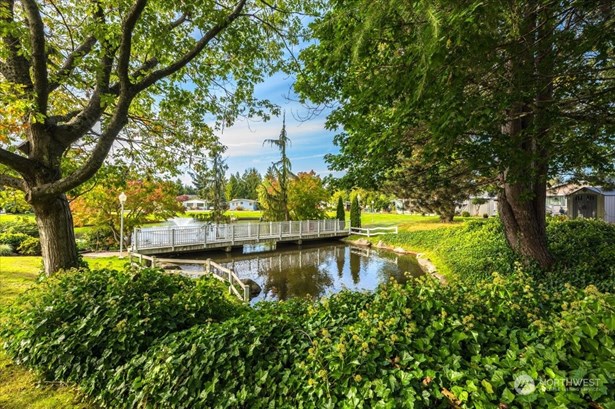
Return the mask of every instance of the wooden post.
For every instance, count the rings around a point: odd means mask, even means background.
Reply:
[[[139,235],[138,233],[140,232],[138,228],[135,227],[133,231],[134,242],[133,247],[134,251],[138,251],[138,241]]]
[[[234,225],[232,224],[230,225],[231,229],[231,243],[234,244],[235,238],[235,232]]]
[[[302,238],[302,221],[299,221],[299,237]]]
[[[229,294],[232,294],[232,288],[233,284],[232,277],[230,269],[227,274],[228,275],[229,289]]]
[[[282,237],[282,223],[284,222],[280,222],[278,224],[279,234],[279,238],[281,241]]]
[[[175,230],[174,227],[171,231],[171,243],[172,251],[176,250],[175,249]]]
[[[320,219],[318,222],[317,220],[317,236],[320,237],[321,228],[320,223],[321,225],[320,221],[321,223]]]
[[[398,234],[398,226],[395,226],[395,234]]]
[[[155,268],[156,266],[156,258],[157,257],[153,256],[151,258],[151,268]]]
[[[248,303],[249,303],[250,299],[250,290],[248,285],[243,285],[243,291],[244,301]]]
[[[258,242],[260,238],[260,225],[262,224],[258,223],[257,226],[257,236],[256,238]]]
[[[142,268],[143,264],[143,258],[142,254],[139,254],[138,259],[139,257],[139,264]]]

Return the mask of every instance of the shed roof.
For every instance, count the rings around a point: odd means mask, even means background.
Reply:
[[[567,194],[569,195],[573,195],[582,192],[588,191],[605,196],[615,196],[615,190],[606,190],[601,187],[591,186],[583,186]]]

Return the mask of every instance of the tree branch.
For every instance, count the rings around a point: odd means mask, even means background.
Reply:
[[[122,37],[119,50],[118,67],[117,69],[122,91],[130,89],[129,70],[130,57],[132,48],[132,35],[137,22],[143,11],[147,3],[147,0],[136,0],[122,24]]]
[[[34,89],[36,93],[36,97],[37,111],[42,114],[46,114],[47,110],[48,94],[48,74],[46,60],[44,25],[37,5],[35,0],[20,0],[24,7],[29,25],[29,31],[32,57],[33,79]]]
[[[28,171],[32,170],[34,166],[34,162],[27,158],[8,151],[4,149],[0,148],[0,164],[5,165],[14,170],[20,173],[28,173]]]
[[[5,186],[20,190],[21,191],[25,192],[26,191],[26,187],[24,181],[18,178],[14,177],[8,175],[0,174],[0,186]]]
[[[102,95],[109,92],[109,85],[111,73],[113,66],[114,52],[108,44],[102,38],[100,41],[104,52],[97,72],[95,89],[86,107],[79,113],[73,116],[68,123],[58,126],[55,132],[55,138],[66,146],[67,146],[79,139],[89,130],[90,130],[101,117],[103,110],[101,98]],[[104,24],[104,12],[100,3],[96,13],[96,18]]]
[[[240,0],[232,12],[222,21],[214,26],[186,53],[174,63],[164,68],[154,71],[135,86],[136,91],[139,92],[147,88],[159,80],[168,76],[178,71],[192,61],[209,43],[213,39],[222,31],[228,27],[231,23],[239,17],[246,3],[246,0]]]
[[[69,54],[61,68],[54,74],[54,80],[49,84],[48,91],[51,92],[58,88],[61,84],[61,81],[70,75],[76,66],[76,60],[88,54],[96,43],[97,39],[93,36],[86,39],[83,43]]]

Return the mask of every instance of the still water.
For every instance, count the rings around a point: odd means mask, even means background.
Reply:
[[[295,297],[319,297],[346,289],[355,290],[373,290],[381,283],[389,281],[392,276],[401,284],[409,278],[403,273],[407,272],[412,276],[423,275],[414,255],[401,255],[386,251],[352,246],[344,243],[337,242],[304,245],[300,247],[296,245],[278,245],[277,249],[268,251],[268,245],[246,246],[242,252],[222,253],[206,252],[195,258],[210,258],[217,263],[231,269],[242,279],[251,279],[261,287],[260,293],[252,297],[252,303],[264,300],[283,300]],[[199,266],[183,266],[184,270],[200,270]],[[183,256],[194,260],[195,254]]]

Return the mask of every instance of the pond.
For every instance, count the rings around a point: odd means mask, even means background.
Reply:
[[[242,279],[251,279],[261,287],[260,293],[252,298],[252,303],[264,300],[284,300],[295,297],[307,297],[316,298],[346,289],[353,290],[373,290],[381,283],[389,281],[391,277],[402,283],[408,279],[405,272],[412,276],[424,275],[414,255],[402,255],[387,251],[354,246],[339,242],[301,245],[278,245],[278,249],[271,249],[272,245],[264,244],[253,246],[246,246],[243,251],[229,253],[213,252],[203,253],[197,256],[184,254],[182,257],[193,259],[198,258],[208,258],[232,270]],[[185,265],[182,269],[195,271],[201,270],[201,266]]]

